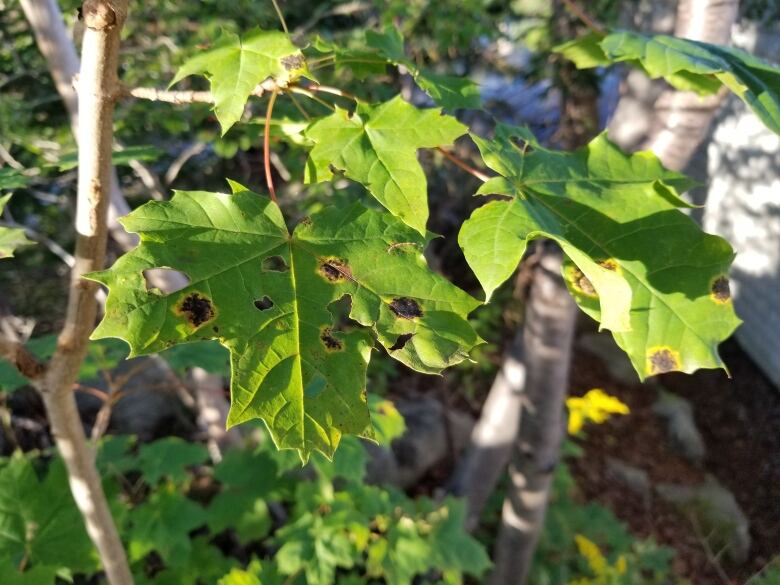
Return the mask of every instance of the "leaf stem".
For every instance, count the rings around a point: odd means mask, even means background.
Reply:
[[[269,101],[266,114],[264,133],[264,165],[266,181],[270,196],[273,201],[278,204],[272,177],[270,158],[270,131],[273,109],[279,91],[276,87],[272,92]]]
[[[355,95],[335,87],[317,84],[311,84],[306,87],[309,91],[327,93],[345,98],[357,102],[359,101],[359,98]]]
[[[285,20],[282,12],[276,0],[272,0],[273,5],[285,33],[289,36],[289,31]]]
[[[466,172],[477,178],[482,182],[486,182],[491,178],[489,176],[455,156],[454,154],[439,147],[435,148],[446,158],[451,162]]]
[[[562,0],[568,10],[576,16],[590,29],[595,33],[603,35],[607,32],[606,28],[595,19],[591,17],[573,0]]]
[[[291,86],[287,88],[289,94],[296,93],[300,95],[303,95],[309,98],[332,111],[336,110],[335,106],[317,96],[312,92],[305,88],[296,86]]]

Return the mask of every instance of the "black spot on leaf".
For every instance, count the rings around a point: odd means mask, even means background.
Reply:
[[[422,309],[416,300],[406,297],[400,297],[392,300],[389,306],[393,313],[400,318],[409,319],[420,317],[423,315]]]
[[[336,351],[343,349],[343,345],[341,341],[333,336],[332,328],[326,327],[321,330],[320,338],[323,343],[328,350]]]
[[[262,271],[284,272],[288,271],[289,267],[281,256],[275,255],[263,259],[262,264]]]
[[[320,274],[326,278],[329,282],[339,282],[352,277],[351,271],[345,260],[332,258],[321,262],[319,269]]]
[[[728,278],[724,276],[720,276],[714,280],[711,286],[711,293],[713,299],[721,303],[726,303],[731,297],[730,287]]]
[[[184,298],[180,306],[180,311],[186,314],[189,321],[196,327],[212,319],[215,315],[211,300],[203,296],[195,291]]]
[[[267,310],[273,307],[274,303],[267,295],[262,298],[254,301],[254,305],[258,310],[263,311]]]
[[[409,340],[413,337],[413,333],[406,333],[408,334],[403,334],[399,336],[393,345],[389,349],[389,351],[393,351],[403,349]]]
[[[297,70],[302,68],[305,62],[303,56],[299,54],[294,54],[281,59],[281,62],[284,68],[288,71]]]
[[[678,370],[680,366],[678,358],[672,350],[668,348],[659,348],[651,353],[649,357],[650,369],[650,374],[658,374]]]

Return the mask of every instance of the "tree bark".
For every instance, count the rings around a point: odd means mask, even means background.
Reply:
[[[649,135],[642,148],[653,151],[667,168],[680,171],[684,169],[708,134],[711,121],[727,94],[725,89],[714,95],[703,98],[694,93],[669,89],[663,92],[655,103]],[[678,5],[674,35],[679,37],[718,44],[729,44],[731,37],[731,30],[738,14],[739,0],[681,0]]]
[[[482,511],[504,472],[510,457],[511,448],[517,434],[520,421],[521,402],[526,385],[526,372],[523,349],[523,329],[518,329],[485,401],[478,421],[472,433],[469,448],[459,463],[449,490],[455,495],[466,498],[467,507],[466,530],[473,531],[477,527]]]
[[[74,80],[80,69],[79,59],[73,42],[69,35],[56,0],[20,0],[20,4],[31,27],[38,47],[44,57],[56,88],[68,111],[72,130],[78,141],[79,113],[78,98],[74,85]],[[128,213],[130,209],[120,189],[116,173],[112,171],[110,177],[110,202],[108,214],[109,227],[112,238],[124,249],[129,249],[138,243],[137,235],[127,233],[117,220]]]
[[[520,430],[512,446],[509,470],[510,483],[502,512],[502,523],[495,549],[495,569],[490,581],[492,585],[518,585],[524,583],[527,577],[543,522],[554,471],[559,459],[560,447],[565,431],[565,398],[568,387],[569,368],[575,323],[576,309],[561,276],[561,254],[557,251],[546,251],[536,267],[527,307],[523,336],[523,360],[526,366],[526,390],[522,405]]]
[[[37,45],[44,57],[57,89],[68,111],[72,130],[78,142],[79,112],[79,102],[74,84],[80,65],[74,44],[69,35],[56,0],[20,0],[25,15],[33,31]],[[112,170],[110,178],[110,201],[108,211],[108,225],[111,236],[123,250],[128,250],[138,244],[138,235],[127,233],[117,220],[131,211],[119,186],[116,172]],[[198,406],[204,404],[212,408],[210,416],[216,411],[226,413],[230,406],[222,393],[215,390],[215,383],[201,385],[196,383],[194,390]],[[224,448],[238,442],[240,438],[238,430],[226,434],[222,418],[221,427],[212,420],[201,425],[211,443]],[[161,275],[154,275],[152,284],[163,290],[184,288],[189,282],[182,274],[175,271],[167,270]],[[146,185],[159,197],[161,188],[157,179],[149,174],[146,168],[134,168]],[[190,96],[197,94],[203,99],[213,102],[213,98],[209,92],[178,92]],[[199,368],[194,368],[195,379],[203,378],[209,374]],[[117,96],[129,95],[125,88],[118,88]],[[213,454],[219,452],[212,449]]]
[[[89,336],[94,327],[97,310],[96,294],[97,284],[83,279],[83,274],[103,268],[107,237],[106,219],[112,174],[113,120],[114,103],[119,86],[117,76],[120,33],[127,11],[127,0],[91,0],[83,4],[83,15],[86,26],[83,43],[83,61],[78,86],[78,99],[84,112],[91,113],[80,117],[78,122],[79,166],[76,224],[77,238],[74,266],[72,270],[65,324],[58,338],[57,347],[43,377],[34,382],[42,395],[55,441],[67,468],[70,487],[75,501],[84,519],[88,533],[97,549],[109,582],[113,585],[129,585],[133,582],[126,556],[109,508],[95,464],[94,452],[87,441],[76,405],[73,387],[86,352]]]

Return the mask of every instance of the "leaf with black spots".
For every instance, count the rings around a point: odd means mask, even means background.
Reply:
[[[467,358],[470,350],[481,341],[465,317],[480,303],[429,269],[422,255],[427,239],[388,214],[369,210],[358,204],[343,208],[330,207],[300,223],[290,234],[277,205],[233,183],[235,193],[177,192],[170,202],[148,202],[121,221],[129,231],[140,233],[141,245],[118,260],[111,269],[89,276],[109,287],[105,317],[94,333],[94,338],[115,337],[128,341],[132,356],[157,352],[173,345],[206,339],[216,339],[231,352],[231,407],[227,422],[230,426],[261,417],[266,422],[278,447],[298,449],[305,460],[313,449],[331,457],[343,434],[373,437],[366,400],[365,373],[373,343],[371,331],[394,358],[421,372],[436,373]],[[157,267],[179,270],[189,277],[188,287],[170,294],[147,287],[143,272]],[[350,301],[349,317],[363,327],[340,329],[328,307],[346,296]],[[287,270],[266,270],[270,259]],[[409,335],[402,347],[397,347],[398,338]]]

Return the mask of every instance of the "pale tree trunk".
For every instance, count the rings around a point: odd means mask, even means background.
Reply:
[[[56,350],[47,367],[36,375],[33,382],[42,395],[55,442],[67,468],[70,487],[75,501],[84,519],[87,531],[98,552],[109,583],[116,585],[132,585],[132,578],[125,553],[110,511],[95,464],[95,455],[86,438],[76,405],[73,387],[86,352],[89,335],[93,329],[97,311],[96,292],[98,284],[82,279],[85,273],[103,269],[107,237],[107,212],[112,169],[113,123],[114,102],[119,88],[117,76],[120,32],[127,13],[127,0],[92,0],[84,3],[83,14],[86,27],[83,44],[83,61],[78,84],[79,101],[87,115],[81,116],[78,123],[79,161],[76,225],[77,239],[64,327],[58,338]],[[23,351],[17,350],[17,364]]]
[[[71,126],[78,142],[79,102],[74,82],[80,67],[79,60],[73,41],[69,35],[56,0],[19,0],[34,34],[37,45],[45,59],[50,73],[69,114]],[[202,368],[195,368],[193,374],[196,405],[206,407],[208,412],[199,411],[198,422],[208,439],[211,453],[218,459],[221,455],[221,450],[238,442],[240,438],[239,431],[225,432],[225,422],[229,404],[222,393],[221,385]],[[108,213],[108,224],[111,236],[125,251],[138,244],[138,237],[125,231],[116,219],[129,213],[130,209],[119,186],[116,172],[112,169],[110,179],[110,201]],[[153,285],[163,290],[179,290],[189,283],[181,273],[169,270],[155,272],[151,278]],[[160,181],[143,166],[139,165],[135,170],[145,184],[160,199]]]
[[[78,99],[74,85],[74,80],[80,69],[79,59],[73,42],[69,35],[56,0],[20,0],[20,4],[33,31],[37,45],[44,57],[56,88],[68,111],[72,130],[78,141],[79,112]],[[126,250],[137,244],[138,240],[136,235],[127,233],[116,220],[131,211],[119,187],[117,174],[112,169],[110,177],[110,201],[108,217],[111,236]]]
[[[521,402],[526,383],[526,368],[523,362],[523,329],[518,329],[483,405],[480,417],[472,432],[469,448],[458,464],[450,489],[453,495],[465,497],[467,506],[466,530],[473,531],[477,527],[483,509],[505,471],[510,457],[511,448],[517,434],[520,418]]]
[[[509,470],[510,483],[503,507],[501,527],[495,549],[495,569],[490,581],[492,585],[519,585],[525,582],[543,523],[554,472],[560,456],[560,447],[565,431],[565,397],[567,393],[572,344],[576,318],[576,309],[561,276],[561,254],[555,250],[544,252],[536,268],[527,305],[523,337],[523,360],[526,365],[526,390],[523,398],[520,429],[512,446]]]
[[[670,90],[664,91],[654,106],[654,115],[649,137],[643,147],[654,152],[668,169],[681,170],[685,168],[698,147],[708,134],[710,123],[727,94],[725,88],[717,94],[703,98],[694,93]],[[729,44],[731,37],[731,30],[738,14],[739,0],[681,0],[678,5],[675,36],[717,44]]]

